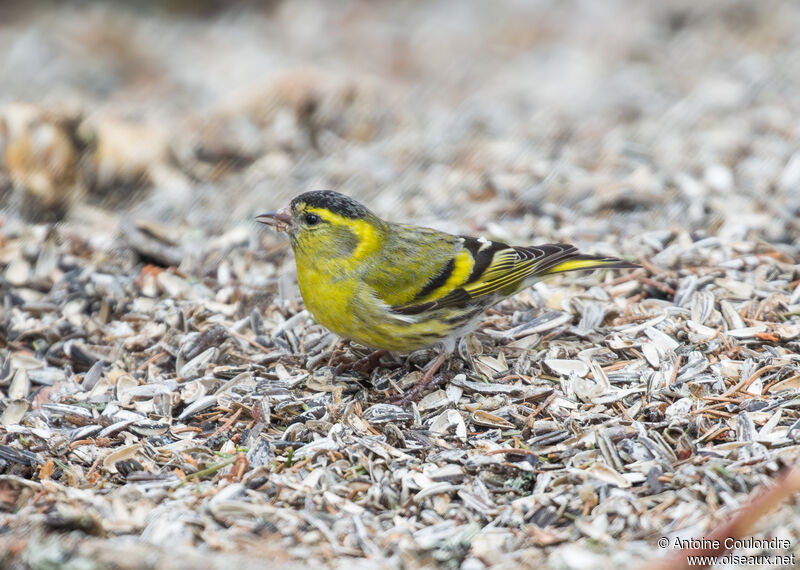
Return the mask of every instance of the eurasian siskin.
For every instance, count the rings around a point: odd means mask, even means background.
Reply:
[[[601,268],[632,268],[637,266],[621,259],[580,254],[574,246],[566,244],[547,244],[536,246],[511,246],[481,238],[454,235],[428,228],[384,221],[354,199],[333,191],[312,191],[301,194],[292,200],[289,208],[261,215],[258,220],[288,233],[295,256],[298,282],[305,305],[316,320],[334,333],[375,349],[406,352],[434,345],[440,346],[439,355],[431,364],[422,380],[423,387],[453,350],[457,339],[474,329],[484,310],[535,282],[541,276],[568,271]]]

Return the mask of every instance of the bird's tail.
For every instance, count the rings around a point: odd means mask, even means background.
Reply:
[[[595,255],[587,255],[577,252],[574,247],[566,251],[560,256],[553,256],[549,264],[545,258],[546,267],[542,267],[536,272],[540,275],[549,275],[555,273],[563,273],[567,271],[578,271],[588,269],[632,269],[640,266],[636,264],[614,257],[602,257]]]
[[[576,254],[570,255],[544,270],[539,274],[550,274],[581,270],[588,270],[605,268],[608,269],[637,268],[641,266],[615,257],[605,257],[574,253]]]

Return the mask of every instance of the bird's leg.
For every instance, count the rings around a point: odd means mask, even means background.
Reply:
[[[347,362],[340,363],[334,370],[334,375],[338,375],[342,372],[349,370],[354,370],[360,372],[367,373],[377,367],[380,361],[380,358],[390,353],[389,351],[381,349],[372,352],[363,358]]]
[[[328,366],[332,366],[334,362],[341,358],[343,352],[343,348],[346,342],[346,340],[339,338],[336,343],[332,351],[327,364]]]
[[[431,387],[444,379],[440,376],[434,378],[434,376],[444,363],[448,354],[445,350],[441,350],[438,355],[429,365],[428,369],[420,380],[414,384],[412,388],[406,392],[399,398],[392,401],[393,404],[402,406],[410,402],[418,400],[426,388]]]

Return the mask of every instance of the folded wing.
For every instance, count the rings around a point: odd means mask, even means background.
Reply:
[[[470,254],[474,262],[470,273],[457,281],[440,279],[425,289],[427,297],[418,297],[409,303],[391,308],[398,314],[412,315],[447,307],[464,307],[474,300],[486,299],[487,304],[492,304],[498,295],[507,296],[519,291],[530,278],[543,275],[583,269],[636,267],[636,265],[613,257],[602,257],[580,254],[574,246],[567,244],[549,244],[527,247],[514,247],[480,238],[462,237],[464,249],[460,255]]]

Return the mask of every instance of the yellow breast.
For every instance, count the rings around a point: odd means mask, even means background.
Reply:
[[[449,335],[450,329],[435,318],[419,323],[412,323],[396,315],[390,314],[385,304],[378,300],[360,278],[331,279],[328,275],[312,269],[298,267],[298,282],[306,307],[317,321],[334,333],[369,347],[404,352],[431,345]]]
[[[359,279],[352,277],[337,278],[310,267],[306,267],[298,263],[298,283],[306,307],[318,322],[336,334],[350,338],[357,338],[356,334],[359,328],[354,309],[355,296],[360,285]]]

